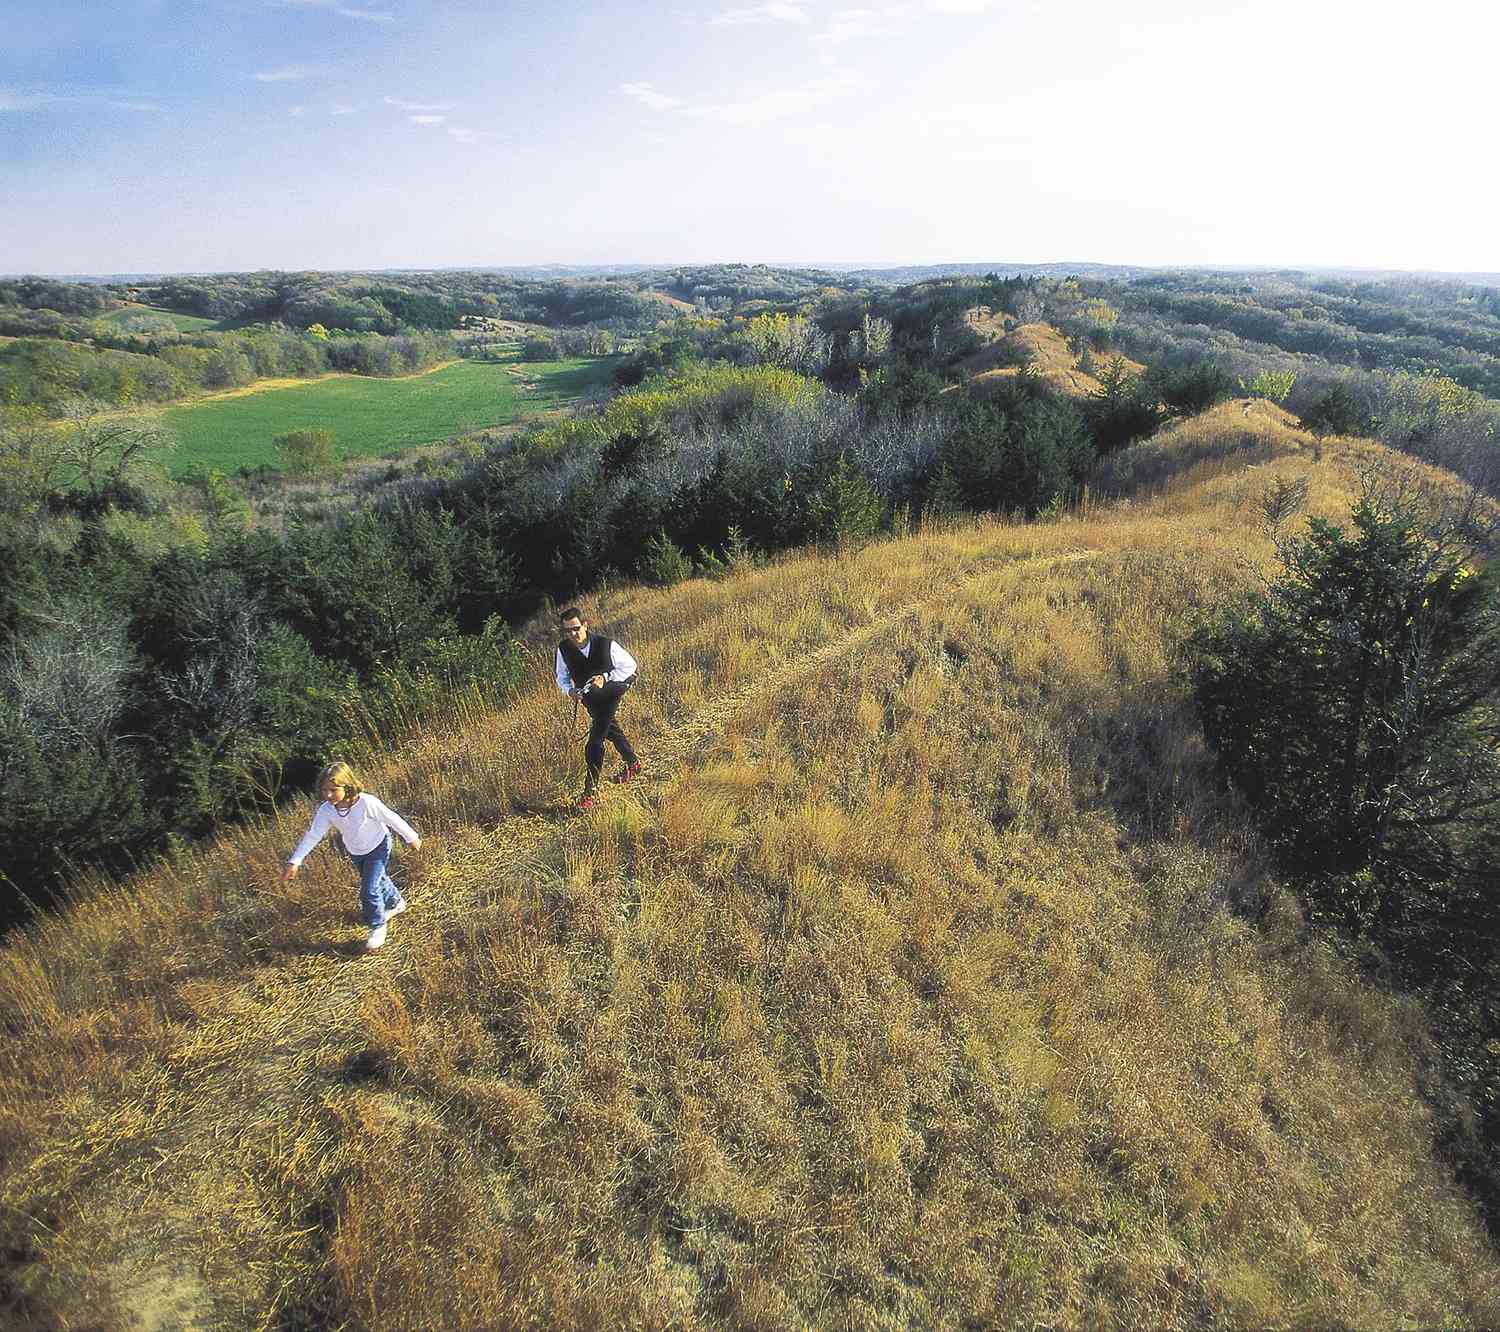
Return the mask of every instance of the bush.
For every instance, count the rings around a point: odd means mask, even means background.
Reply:
[[[843,545],[866,541],[880,529],[884,516],[884,504],[857,468],[841,453],[808,499],[810,535],[813,541]]]
[[[1316,399],[1300,418],[1301,424],[1318,436],[1362,434],[1368,429],[1368,422],[1360,408],[1351,389],[1342,382],[1332,386]]]
[[[693,567],[691,559],[667,537],[665,531],[659,531],[646,542],[640,563],[641,575],[649,582],[658,586],[670,586],[685,580],[692,575]]]
[[[1243,385],[1251,396],[1264,399],[1279,404],[1283,403],[1291,392],[1296,380],[1296,371],[1261,370],[1247,386]]]
[[[1094,460],[1094,451],[1085,420],[1073,404],[1059,399],[1040,398],[1029,401],[1018,400],[1008,412],[997,402],[969,403],[957,414],[954,426],[938,453],[933,484],[928,494],[928,504],[943,509],[963,508],[972,511],[1023,511],[1031,516],[1073,490]]]
[[[561,357],[558,343],[552,338],[543,336],[531,336],[522,343],[520,358],[523,362],[556,361]]]
[[[939,375],[904,360],[899,360],[862,379],[858,401],[870,419],[875,420],[913,413],[931,408],[940,403],[946,385]]]
[[[1237,381],[1227,368],[1213,361],[1202,361],[1182,366],[1153,366],[1146,377],[1148,386],[1172,414],[1185,417],[1198,414],[1233,396],[1237,387]]]
[[[1089,425],[1101,452],[1108,452],[1155,433],[1162,420],[1161,405],[1144,381],[1126,370],[1123,358],[1114,357],[1099,375],[1101,387],[1090,395],[1085,408]]]
[[[336,464],[337,458],[334,432],[326,429],[292,431],[276,436],[273,441],[276,452],[286,471],[294,475],[309,476],[330,470]]]
[[[1256,809],[1285,866],[1303,877],[1373,873],[1376,886],[1413,878],[1427,882],[1455,872],[1455,836],[1487,819],[1500,791],[1491,706],[1500,699],[1500,618],[1493,575],[1473,572],[1455,538],[1427,530],[1414,506],[1369,484],[1351,514],[1353,532],[1314,517],[1304,538],[1279,542],[1285,572],[1247,608],[1199,629],[1189,641],[1194,686],[1206,734],[1227,773]]]
[[[1494,904],[1500,873],[1500,833],[1493,818],[1500,796],[1496,703],[1500,701],[1500,600],[1494,575],[1475,572],[1451,530],[1427,525],[1412,506],[1368,486],[1352,514],[1352,532],[1313,518],[1304,539],[1280,543],[1286,571],[1248,608],[1200,628],[1189,641],[1190,668],[1205,731],[1227,774],[1250,801],[1286,872],[1301,887],[1312,917],[1366,942],[1360,951],[1380,964],[1380,980],[1422,998],[1430,1015],[1443,1076],[1425,1080],[1443,1146],[1461,1179],[1474,1189],[1493,1234],[1500,1230],[1500,928]]]

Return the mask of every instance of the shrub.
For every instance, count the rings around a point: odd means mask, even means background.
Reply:
[[[642,575],[647,581],[659,586],[671,586],[684,580],[692,575],[693,568],[691,559],[667,537],[665,531],[659,531],[646,542],[641,559],[640,568]]]
[[[1500,763],[1495,756],[1493,703],[1500,700],[1500,618],[1493,575],[1472,572],[1455,538],[1427,530],[1414,506],[1369,484],[1351,514],[1352,532],[1313,517],[1305,537],[1278,543],[1285,570],[1249,607],[1199,629],[1189,641],[1194,685],[1205,731],[1227,774],[1255,807],[1285,866],[1301,875],[1351,875],[1371,869],[1376,885],[1412,878],[1429,881],[1454,872],[1454,835],[1487,819],[1500,796]]]
[[[905,415],[933,407],[941,401],[945,383],[939,375],[904,360],[899,360],[871,375],[863,376],[859,394],[860,405],[871,419],[880,419],[892,416]]]
[[[1019,398],[1008,412],[996,402],[970,403],[957,414],[954,427],[940,450],[927,504],[943,509],[963,508],[973,511],[1024,511],[1031,516],[1074,488],[1095,458],[1086,420],[1071,403],[1057,399],[1040,398],[1029,401]]]
[[[1225,367],[1214,361],[1200,361],[1192,364],[1177,366],[1153,366],[1148,373],[1147,382],[1151,389],[1171,413],[1178,416],[1188,416],[1198,414],[1233,396],[1238,383]]]
[[[1101,387],[1090,395],[1085,408],[1089,425],[1102,453],[1114,450],[1154,433],[1161,423],[1162,415],[1160,403],[1141,378],[1129,373],[1122,357],[1114,357],[1099,375]]]
[[[1284,402],[1293,388],[1296,378],[1296,371],[1283,371],[1261,370],[1247,386],[1243,385],[1251,396],[1264,399],[1279,404]]]
[[[520,354],[521,361],[554,361],[559,359],[560,355],[558,344],[554,339],[544,336],[531,336],[523,342]]]
[[[1369,424],[1360,408],[1351,389],[1342,382],[1332,386],[1316,399],[1300,418],[1301,424],[1318,436],[1362,434]]]
[[[884,505],[863,474],[840,453],[810,496],[808,504],[809,534],[812,540],[842,545],[866,541],[879,530],[884,517]]]
[[[1485,1211],[1493,1233],[1500,1225],[1500,966],[1500,928],[1494,907],[1500,848],[1494,813],[1500,798],[1496,703],[1500,700],[1500,612],[1494,575],[1474,572],[1451,531],[1425,524],[1414,508],[1368,487],[1352,514],[1352,532],[1313,518],[1304,539],[1280,543],[1286,570],[1248,609],[1200,628],[1189,641],[1190,668],[1207,736],[1227,774],[1252,804],[1287,873],[1300,884],[1312,916],[1368,940],[1383,980],[1420,996],[1428,1006],[1443,1076],[1427,1083],[1443,1146]]]
[[[293,430],[277,436],[273,441],[276,452],[285,470],[294,475],[309,476],[330,470],[338,460],[334,433],[328,429]]]

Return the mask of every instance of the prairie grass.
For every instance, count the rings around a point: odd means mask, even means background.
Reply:
[[[1500,1269],[1465,1197],[1437,1160],[1414,1072],[1426,1045],[1420,1014],[1365,987],[1305,930],[1213,774],[1173,668],[1173,646],[1193,613],[1237,594],[1272,555],[1254,500],[1271,476],[1306,478],[1311,512],[1346,513],[1358,460],[1235,409],[1182,425],[1129,465],[1142,489],[1043,525],[957,524],[831,558],[793,557],[716,582],[600,589],[590,617],[633,649],[644,669],[621,714],[648,771],[585,818],[561,819],[578,781],[582,738],[551,682],[552,619],[525,629],[538,686],[499,712],[465,695],[443,725],[376,739],[359,757],[372,786],[425,834],[395,870],[412,903],[379,955],[358,959],[351,874],[324,851],[289,885],[276,876],[309,810],[291,810],[114,888],[83,880],[71,908],[11,939],[0,959],[0,1239],[8,1256],[0,1300],[32,1326],[125,1328],[154,1317],[232,1328],[1496,1326]],[[1230,910],[1250,896],[1271,903],[1259,928]]]
[[[1069,397],[1084,398],[1103,387],[1095,376],[1078,368],[1078,358],[1061,331],[1045,323],[1022,324],[990,345],[979,349],[959,364],[970,376],[971,388],[981,396],[996,392],[1008,380],[1020,374],[1023,366],[1030,366],[1047,390]],[[1127,373],[1138,375],[1144,372],[1145,366],[1120,356]],[[983,332],[997,332],[994,320],[981,320],[973,326]],[[1115,358],[1096,354],[1095,361],[1100,364]]]

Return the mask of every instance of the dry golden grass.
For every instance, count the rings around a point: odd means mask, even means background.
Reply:
[[[997,391],[1007,381],[1019,375],[1023,364],[1033,366],[1046,390],[1065,396],[1084,399],[1102,387],[1096,377],[1078,368],[1078,361],[1063,334],[1051,325],[1039,323],[1020,325],[1005,334],[1000,320],[989,317],[968,319],[971,327],[996,338],[960,362],[959,366],[969,377],[969,389],[982,395]],[[1142,374],[1146,367],[1121,356],[1125,369],[1132,374]],[[1114,358],[1100,354],[1095,358],[1100,364]]]
[[[331,371],[314,376],[296,377],[270,377],[259,379],[248,385],[228,389],[214,390],[194,395],[189,399],[182,399],[177,405],[189,401],[196,403],[242,397],[270,390],[300,387],[330,379],[362,377],[347,372]],[[399,379],[416,378],[426,376],[459,363],[457,358],[435,363],[408,375],[389,377]]]
[[[1315,446],[1273,408],[1232,405],[1175,429],[1101,479],[1126,497],[1035,526],[984,522],[665,590],[611,587],[589,608],[644,664],[623,714],[648,773],[581,820],[561,817],[577,781],[581,737],[550,683],[551,623],[530,630],[538,687],[501,712],[461,696],[444,724],[371,739],[371,784],[425,834],[395,870],[413,902],[379,955],[359,958],[351,873],[325,852],[286,886],[276,875],[308,812],[301,806],[116,888],[81,884],[77,906],[10,939],[0,959],[0,1223],[11,1312],[36,1327],[417,1328],[1497,1326],[1500,1270],[1468,1203],[1437,1160],[1413,1073],[1425,1043],[1419,1014],[1365,989],[1308,936],[1222,796],[1172,669],[1172,647],[1193,612],[1235,593],[1270,555],[1256,500],[1272,476],[1307,479],[1310,511],[1339,516],[1372,445]],[[1271,897],[1269,925],[1252,930],[1229,910],[1239,896]]]

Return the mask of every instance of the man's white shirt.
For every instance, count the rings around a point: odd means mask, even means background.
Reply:
[[[605,674],[606,683],[619,682],[629,678],[637,672],[637,661],[620,644],[611,640],[611,667]],[[571,675],[568,670],[560,647],[556,652],[555,676],[558,689],[565,695],[569,695],[574,687]]]

